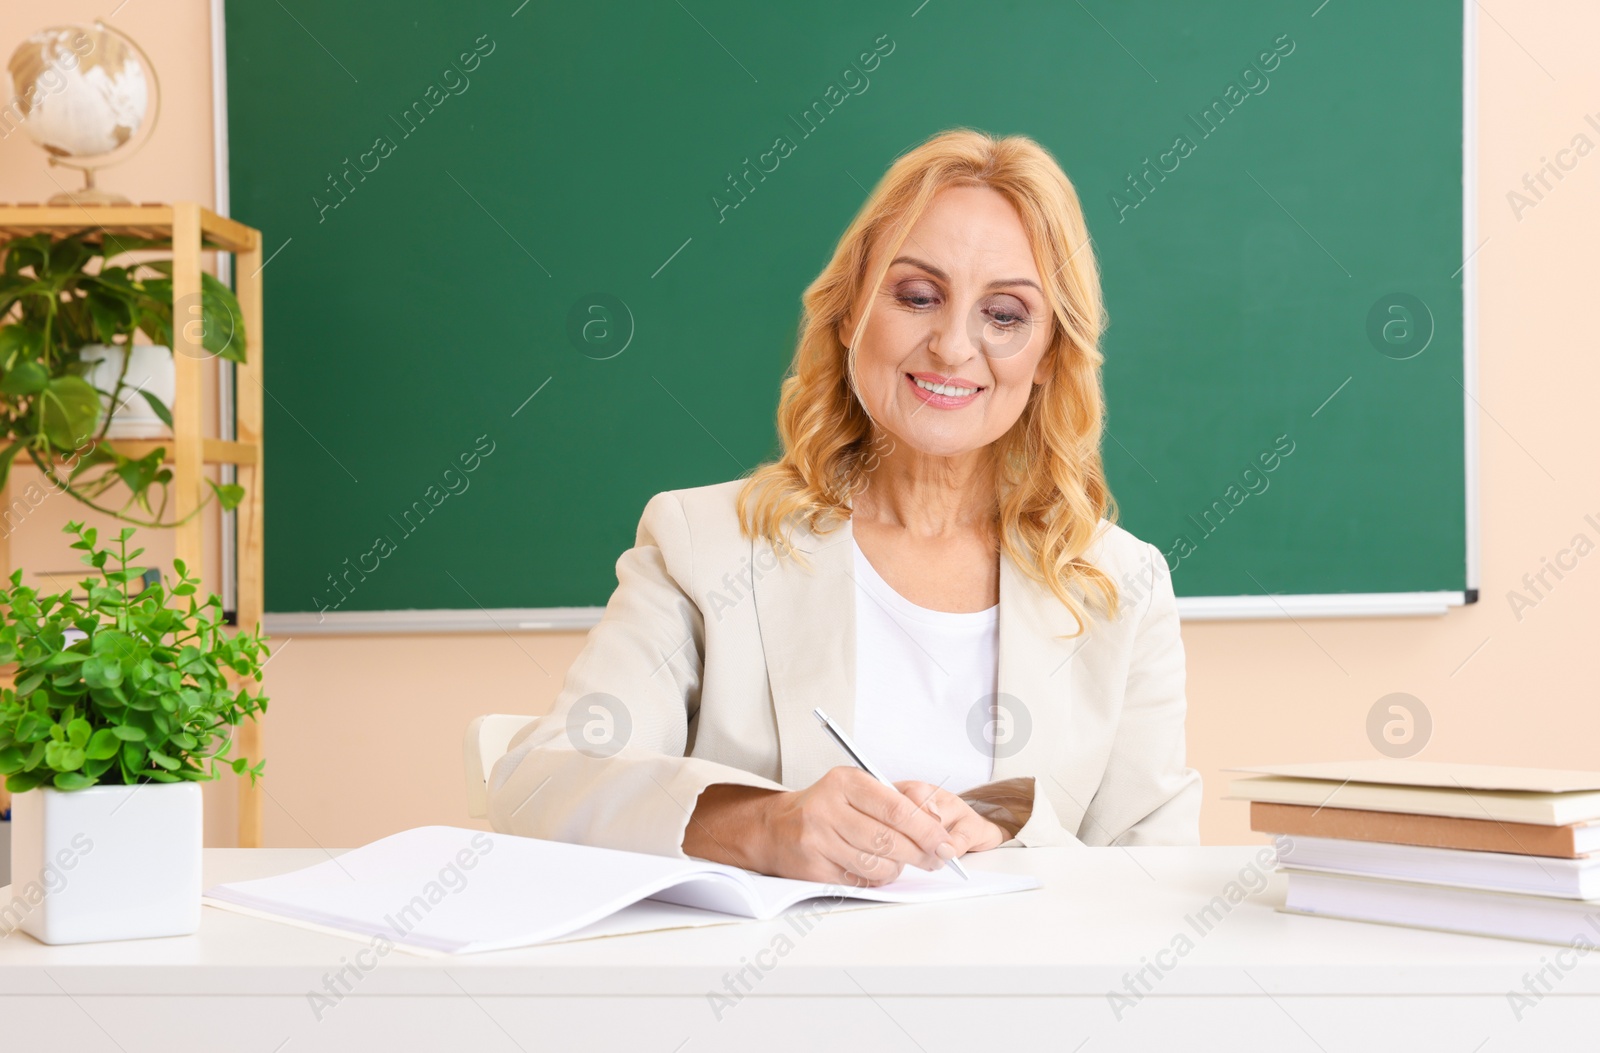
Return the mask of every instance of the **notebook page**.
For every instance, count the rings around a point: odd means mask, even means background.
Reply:
[[[759,907],[754,916],[764,921],[805,900],[855,900],[882,903],[908,903],[941,901],[1017,891],[1039,887],[1039,881],[1031,876],[980,872],[972,872],[968,881],[944,867],[932,873],[907,866],[894,882],[871,888],[860,888],[838,884],[811,882],[743,872],[744,879],[759,899]],[[725,910],[720,904],[732,893],[721,888],[708,888],[709,882],[696,882],[656,894],[655,899],[710,910]]]
[[[447,953],[515,948],[543,942],[589,927],[629,905],[686,880],[717,881],[736,889],[743,872],[721,864],[620,851],[435,825],[405,831],[298,871],[275,877],[220,885],[206,890],[206,897],[259,911]]]
[[[579,929],[542,941],[539,945],[566,943],[613,936],[741,923],[748,920],[748,916],[724,914],[647,899],[625,906],[615,913]],[[372,937],[350,930],[328,926],[278,913],[269,913],[236,903],[203,896],[202,901],[206,906],[344,939],[363,946],[372,945]],[[461,953],[436,950],[412,943],[395,943],[396,952],[425,957],[449,958]],[[853,906],[870,907],[875,904],[858,903]]]

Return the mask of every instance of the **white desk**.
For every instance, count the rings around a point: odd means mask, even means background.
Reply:
[[[398,950],[377,958],[346,997],[315,1014],[310,993],[369,945],[211,908],[193,937],[48,948],[19,933],[0,941],[0,1049],[69,1049],[78,1052],[469,1050],[479,1053],[610,1050],[640,1053],[853,1050],[968,1053],[1010,1049],[1298,1051],[1500,1051],[1592,1048],[1600,1025],[1600,954],[1577,958],[1548,995],[1516,1018],[1507,995],[1562,948],[1284,915],[1281,875],[1208,928],[1188,920],[1255,863],[1259,846],[1194,849],[1007,850],[968,858],[972,868],[1028,871],[1045,882],[1041,890],[957,903],[872,908],[824,915],[805,933],[783,920],[641,934],[450,959],[417,957]],[[315,850],[208,850],[206,883],[271,875],[325,858]],[[1107,996],[1145,962],[1151,990],[1116,1012]],[[709,995],[746,964],[751,991],[714,1012]]]

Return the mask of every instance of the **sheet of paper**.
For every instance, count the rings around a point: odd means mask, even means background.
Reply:
[[[762,917],[770,917],[803,900],[819,899],[830,904],[843,898],[883,903],[930,902],[1012,892],[1040,887],[1037,879],[1026,875],[972,871],[967,881],[945,866],[933,872],[907,866],[895,881],[880,886],[865,888],[807,882],[763,875],[750,876],[763,905]]]

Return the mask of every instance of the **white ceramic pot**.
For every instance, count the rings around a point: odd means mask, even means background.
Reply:
[[[92,787],[72,792],[40,787],[14,796],[12,816],[12,901],[0,911],[0,934],[19,928],[47,945],[182,935],[199,929],[201,902],[202,794],[197,782]]]
[[[108,394],[102,397],[113,415],[107,434],[108,438],[147,439],[171,437],[171,429],[163,423],[139,391],[148,391],[171,410],[175,395],[175,368],[170,348],[153,345],[135,345],[118,406],[110,407],[109,393],[114,391],[125,353],[121,347],[91,343],[81,350],[82,361],[97,363],[87,377],[88,383]]]

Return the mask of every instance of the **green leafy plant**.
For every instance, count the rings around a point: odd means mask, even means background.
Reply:
[[[271,655],[260,630],[230,632],[224,627],[221,600],[214,594],[202,603],[194,598],[199,584],[180,559],[174,562],[178,582],[168,590],[155,575],[130,565],[144,550],[127,551],[134,528],[120,530],[114,551],[96,548],[97,530],[70,522],[64,530],[78,537],[71,547],[83,551],[82,561],[99,573],[80,582],[85,595],[42,595],[22,585],[20,569],[0,595],[0,663],[15,663],[15,687],[0,690],[0,773],[14,794],[46,784],[65,791],[97,785],[209,780],[220,776],[219,763],[256,780],[265,763],[229,757],[233,727],[266,711],[267,697],[230,684],[229,672],[247,681],[261,681],[263,656]]]
[[[164,466],[164,447],[137,458],[113,451],[104,441],[112,419],[105,405],[119,406],[134,393],[125,382],[134,334],[142,331],[153,343],[173,347],[174,309],[170,260],[112,263],[134,251],[165,247],[165,242],[116,238],[90,230],[59,237],[43,233],[6,242],[0,281],[0,355],[0,486],[17,457],[23,453],[63,492],[100,511],[143,526],[173,526],[163,522],[172,472]],[[240,363],[245,360],[246,343],[238,301],[229,288],[209,274],[202,274],[201,304],[202,344],[210,354]],[[83,349],[93,343],[122,349],[122,369],[111,391],[95,388],[88,379],[95,364],[82,358]],[[209,483],[222,508],[236,508],[244,494],[238,485]],[[121,508],[100,504],[103,494],[121,483],[129,493]],[[169,427],[171,410],[149,391],[137,391]],[[142,520],[129,512],[136,504],[148,518]],[[151,490],[160,492],[159,506],[152,503]]]

